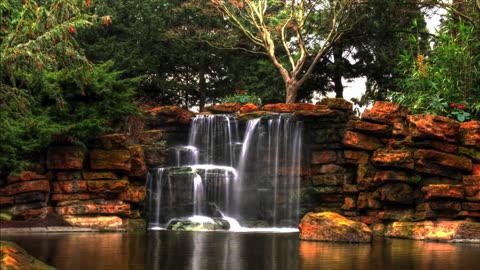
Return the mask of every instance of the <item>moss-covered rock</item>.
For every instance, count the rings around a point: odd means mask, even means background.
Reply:
[[[372,242],[372,232],[366,224],[350,220],[336,213],[330,212],[324,212],[322,213],[307,213],[302,219],[299,226],[301,240],[333,241],[336,242]]]
[[[50,266],[44,263],[33,257],[18,245],[12,242],[8,241],[0,241],[0,270],[20,270],[24,269],[35,270],[52,270],[56,268]]]

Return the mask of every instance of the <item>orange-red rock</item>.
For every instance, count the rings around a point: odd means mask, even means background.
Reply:
[[[305,119],[309,121],[313,121],[317,123],[344,123],[351,119],[351,115],[343,111],[329,109],[325,107],[320,107],[324,105],[319,105],[318,104],[319,108],[314,110],[303,110],[294,112],[294,116],[300,119]]]
[[[167,160],[168,154],[167,150],[165,146],[149,146],[144,148],[145,160],[147,167],[152,168],[157,167],[161,167],[166,164]]]
[[[61,181],[55,182],[51,185],[53,185],[53,192],[56,193],[84,193],[88,191],[87,182],[86,180],[73,180],[71,181]]]
[[[480,149],[480,121],[470,121],[462,123],[461,124],[459,129],[459,133],[460,141],[463,145],[475,147],[475,148]]]
[[[463,176],[460,170],[455,169],[453,168],[440,165],[432,161],[424,160],[420,161],[422,162],[417,162],[414,169],[416,172],[421,173],[425,175],[434,175],[447,177],[456,180],[461,180]]]
[[[102,229],[117,229],[123,227],[123,222],[121,218],[116,216],[64,216],[63,219],[71,225],[73,226],[93,228]]]
[[[26,251],[18,245],[13,242],[1,240],[0,243],[0,263],[1,269],[16,270],[26,270],[24,269],[33,270],[54,270],[55,268],[48,265],[40,261],[32,256]]]
[[[477,219],[480,218],[480,211],[471,211],[463,210],[459,212],[458,212],[456,216],[460,218],[473,218]]]
[[[85,151],[81,147],[73,146],[54,146],[49,148],[47,155],[47,168],[51,170],[82,170],[85,157]]]
[[[480,186],[480,175],[465,175],[467,176],[463,176],[463,184],[466,186]]]
[[[83,171],[82,173],[83,179],[94,180],[113,180],[118,179],[118,177],[116,173],[111,171]]]
[[[462,209],[469,211],[480,211],[480,203],[464,202],[462,204]]]
[[[337,159],[337,152],[332,150],[327,150],[323,151],[313,151],[312,154],[311,160],[311,164],[322,164],[335,162]]]
[[[143,131],[137,135],[137,142],[144,145],[153,144],[157,143],[164,138],[169,131],[168,129],[155,129],[153,130],[147,130]]]
[[[46,179],[46,176],[44,175],[37,174],[36,172],[28,171],[23,171],[17,176],[8,176],[7,179],[7,183],[11,183],[21,181],[26,181],[37,180]]]
[[[95,147],[100,148],[107,150],[114,149],[126,149],[127,147],[127,138],[125,134],[117,133],[113,134],[109,134],[101,136],[97,138],[96,138],[94,143]]]
[[[405,182],[410,181],[411,178],[406,172],[402,171],[398,171],[389,170],[385,171],[378,171],[376,172],[374,177],[374,181],[387,182]]]
[[[456,142],[459,130],[460,124],[456,121],[452,119],[446,117],[435,115],[410,115],[407,117],[410,129],[410,133],[413,140],[428,139],[433,139],[450,142]]]
[[[425,193],[425,198],[426,200],[437,199],[463,199],[465,195],[463,186],[461,185],[436,184],[432,184],[421,188],[421,191]]]
[[[368,152],[361,151],[345,150],[344,153],[345,162],[351,164],[367,164],[369,160],[369,156]]]
[[[81,201],[63,206],[56,207],[55,210],[58,214],[63,215],[97,215],[101,214],[122,215],[128,215],[130,212],[130,205],[126,204],[121,201],[95,200],[91,201]]]
[[[208,111],[212,113],[219,114],[223,114],[234,113],[238,111],[239,111],[242,106],[242,104],[241,103],[231,102],[232,103],[227,103],[215,105],[214,105],[204,108]]]
[[[136,186],[130,185],[126,190],[119,194],[119,199],[124,201],[138,203],[145,201],[146,195],[146,190],[145,186]]]
[[[4,188],[4,192],[6,196],[10,196],[22,193],[32,192],[36,191],[48,193],[50,192],[50,185],[48,180],[36,180],[34,181],[25,181],[13,183],[8,185]]]
[[[391,124],[404,121],[408,113],[408,109],[405,107],[385,101],[376,101],[371,109],[366,109],[362,115],[360,119],[380,123]]]
[[[34,202],[46,202],[48,199],[48,194],[47,194],[43,192],[37,192],[31,192],[18,194],[14,196],[14,200],[15,204],[22,204]]]
[[[466,195],[468,201],[468,198],[471,198],[470,200],[475,200],[473,198],[477,197],[480,193],[480,186],[476,185],[467,185],[469,186],[464,186],[465,195]]]
[[[290,104],[282,103],[278,103],[276,104],[270,104],[264,105],[261,109],[265,111],[275,112],[280,113],[289,113],[299,111],[310,111],[319,109],[320,107],[316,105],[312,104],[300,103]]]
[[[384,146],[383,145],[382,143],[378,138],[364,134],[351,131],[346,131],[344,137],[343,143],[345,146],[360,149],[366,150],[370,150],[372,151],[380,148]]]
[[[151,121],[156,122],[152,125],[158,126],[156,125],[165,125],[169,124],[178,123],[185,125],[189,124],[191,119],[195,114],[189,110],[183,109],[177,106],[159,106],[145,112],[150,115]]]
[[[133,145],[128,147],[131,157],[131,168],[129,174],[129,176],[138,177],[145,176],[147,172],[147,166],[145,162],[145,157],[143,148],[139,145]]]
[[[462,210],[462,206],[461,202],[457,201],[441,200],[437,200],[435,201],[431,201],[427,203],[430,206],[428,207],[434,211],[448,211],[457,212],[461,210]]]
[[[51,199],[53,201],[61,201],[80,200],[88,200],[92,198],[91,194],[85,193],[71,193],[67,194],[52,194]]]
[[[350,102],[342,98],[323,98],[319,103],[318,101],[317,105],[326,105],[328,108],[333,109],[349,111],[352,111],[353,107],[353,104]]]
[[[401,204],[412,204],[414,200],[414,192],[411,186],[407,184],[403,183],[389,183],[384,185],[377,189],[376,194],[378,194],[379,198],[382,202]]]
[[[385,232],[385,236],[388,237],[402,238],[419,240],[442,241],[476,241],[480,240],[480,223],[465,221],[424,221],[422,222],[394,222],[387,225]]]
[[[12,205],[14,202],[13,197],[11,196],[0,196],[0,206],[8,205]]]
[[[56,180],[61,181],[65,181],[78,180],[82,179],[82,173],[79,171],[65,171],[61,172],[58,172],[56,175]]]
[[[46,203],[44,202],[33,202],[35,203],[22,204],[18,204],[14,206],[11,210],[13,214],[15,219],[22,220],[32,221],[35,220],[40,220],[45,219],[48,213],[48,209]]]
[[[408,130],[406,124],[403,122],[396,122],[398,123],[393,123],[392,135],[395,136],[403,136],[403,137],[407,136],[409,131]]]
[[[431,162],[436,164],[469,172],[472,170],[472,163],[471,159],[461,156],[450,154],[445,153],[438,151],[426,149],[418,149],[415,153],[415,158],[418,164],[425,165]]]
[[[121,180],[93,180],[87,181],[88,183],[88,191],[92,193],[120,193],[127,189],[129,185],[129,181],[127,180],[123,179]]]
[[[372,242],[372,232],[366,224],[350,220],[336,213],[330,212],[324,212],[322,213],[307,213],[302,219],[299,225],[300,235],[300,239],[305,240],[329,241],[340,242]]]
[[[355,210],[356,208],[356,202],[355,198],[347,196],[348,197],[345,197],[344,203],[341,208],[343,210]]]
[[[480,176],[480,164],[472,164],[472,175],[475,175]]]
[[[94,170],[115,170],[130,171],[131,167],[131,157],[129,149],[118,149],[106,150],[98,149],[94,149],[90,151],[90,168]]]
[[[386,136],[390,134],[391,132],[391,127],[388,125],[369,122],[357,120],[352,120],[347,123],[347,129],[350,130],[355,131],[359,131],[364,133],[378,135],[382,136]]]
[[[414,161],[413,156],[411,152],[407,150],[399,150],[379,149],[374,152],[372,157],[372,161],[374,165],[382,167],[388,167],[401,168],[414,169]]]
[[[252,103],[248,103],[243,105],[241,105],[243,106],[239,109],[240,113],[247,113],[257,111],[260,109],[258,106]]]
[[[335,174],[329,174],[315,175],[311,177],[311,180],[314,186],[338,186],[343,185],[346,181],[345,182],[345,177],[343,173],[339,173]]]

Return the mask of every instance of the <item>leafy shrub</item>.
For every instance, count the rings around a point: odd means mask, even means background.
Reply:
[[[473,118],[480,119],[480,101],[478,97],[480,93],[480,47],[480,34],[477,28],[464,22],[460,19],[454,19],[448,16],[437,36],[432,50],[421,51],[418,46],[421,39],[415,35],[411,37],[412,49],[404,52],[398,67],[403,76],[397,82],[397,86],[400,91],[391,93],[392,101],[406,106],[414,113],[429,113],[452,117],[460,121],[464,121]],[[448,103],[464,104],[463,108],[449,108]],[[468,105],[469,111],[465,110]]]
[[[259,106],[262,104],[261,99],[256,95],[251,93],[247,93],[247,91],[243,90],[235,90],[235,93],[226,97],[223,99],[223,103],[237,102],[238,103],[244,104],[248,103],[252,103]]]

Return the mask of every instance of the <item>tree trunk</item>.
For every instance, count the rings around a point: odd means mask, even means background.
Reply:
[[[333,75],[334,89],[336,96],[334,97],[339,98],[343,98],[343,93],[344,89],[342,81],[343,69],[342,55],[343,51],[342,48],[341,43],[340,43],[333,47],[333,55],[334,71]]]
[[[290,104],[291,104],[295,103],[298,95],[299,85],[296,80],[293,80],[293,79],[285,83],[286,89],[286,99],[285,103]]]
[[[207,70],[208,68],[206,63],[205,54],[202,53],[200,57],[200,63],[199,69],[200,67],[199,74],[199,112],[205,111],[204,110],[206,99],[207,85],[206,78]],[[201,49],[204,49],[204,45],[202,45]]]
[[[200,112],[204,111],[205,104],[206,100],[206,94],[207,86],[206,82],[205,73],[203,67],[202,67],[200,71],[199,78],[199,110]]]

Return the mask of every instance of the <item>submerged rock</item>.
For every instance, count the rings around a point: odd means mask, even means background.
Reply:
[[[21,269],[40,270],[49,270],[56,269],[36,259],[29,254],[23,249],[15,243],[8,241],[0,241],[0,269],[2,270],[6,269],[11,270]]]
[[[302,219],[299,226],[301,240],[315,240],[322,241],[345,242],[372,242],[372,232],[366,224],[350,220],[336,213],[330,212],[324,212],[322,213],[307,213]]]
[[[418,240],[443,241],[454,242],[476,242],[480,241],[480,223],[467,221],[424,221],[422,222],[394,222],[386,226],[385,233],[386,237],[411,239]]]
[[[169,222],[167,226],[167,230],[178,230],[193,231],[226,230],[230,230],[230,224],[227,220],[218,218],[198,217],[192,217],[194,218],[182,219],[174,219]]]

